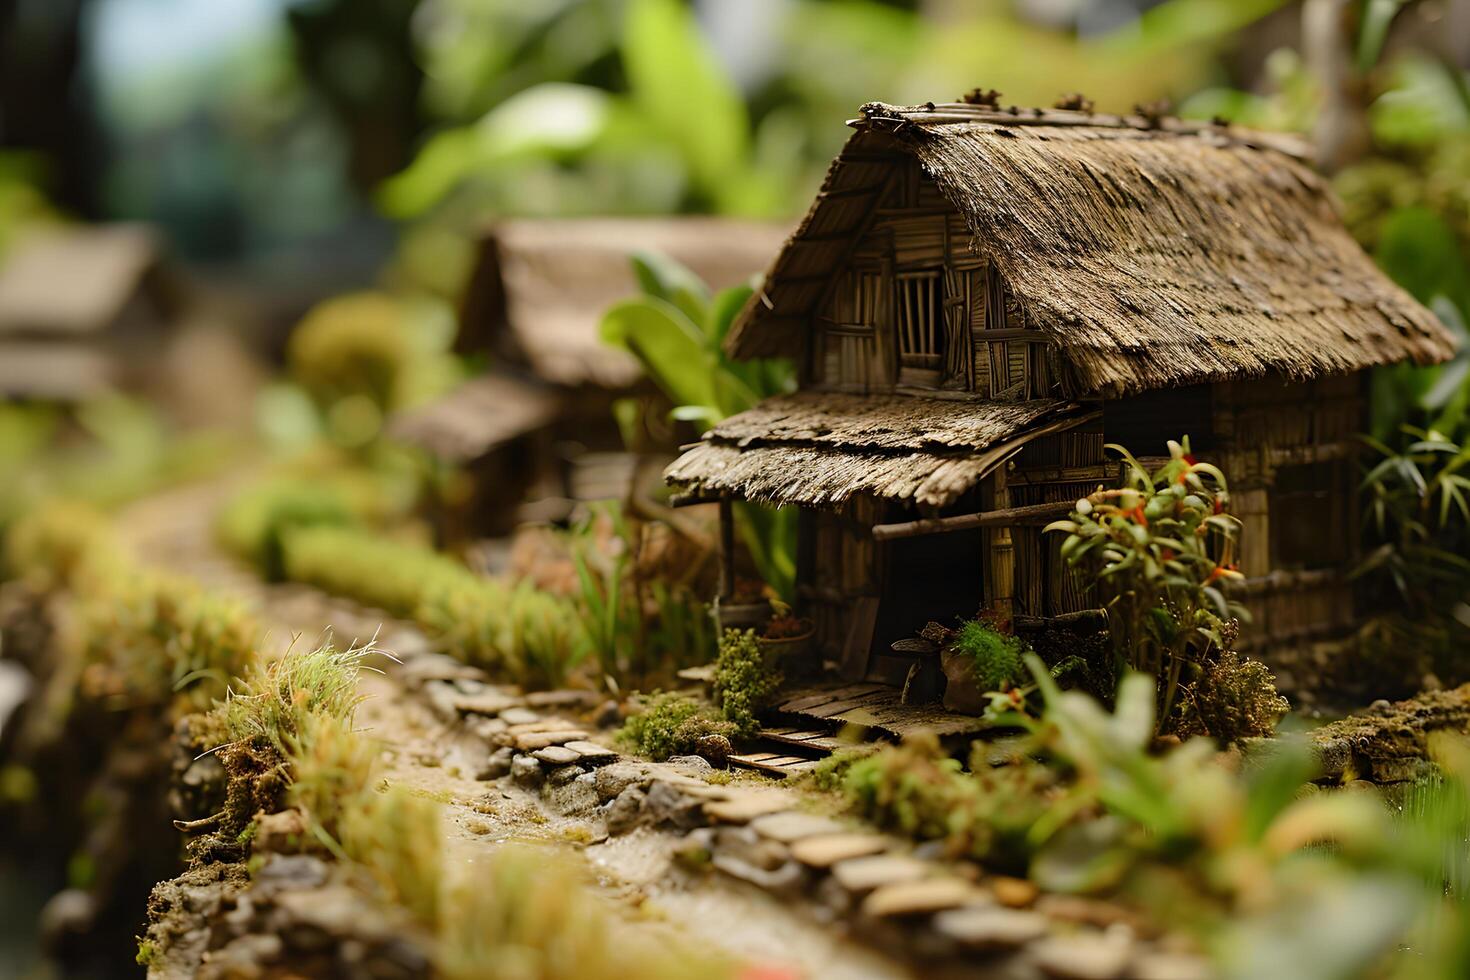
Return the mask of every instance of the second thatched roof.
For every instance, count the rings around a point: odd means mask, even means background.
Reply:
[[[749,410],[722,421],[665,471],[665,481],[694,498],[733,497],[777,505],[836,506],[858,495],[938,507],[952,504],[1035,437],[1073,427],[1094,417],[1077,405],[1059,400],[1016,402],[955,400],[898,395],[872,396],[807,391],[770,398]]]
[[[873,102],[853,124],[858,130],[836,161],[817,200],[768,273],[764,290],[742,311],[730,336],[731,350],[740,357],[795,355],[826,278],[836,272],[879,197],[895,154],[911,154],[966,221],[973,248],[993,261],[1031,322],[1057,344],[1068,367],[1068,395],[1117,394],[1277,372],[1298,380],[1405,360],[1432,363],[1452,356],[1454,340],[1432,314],[1384,276],[1344,230],[1323,180],[1295,156],[1287,140],[1222,128],[1060,111],[1010,113],[960,104],[903,108]]]

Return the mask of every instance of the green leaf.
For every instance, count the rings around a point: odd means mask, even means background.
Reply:
[[[722,182],[740,171],[747,159],[749,121],[742,96],[722,70],[718,58],[702,35],[689,8],[678,0],[630,0],[625,19],[622,54],[633,97],[647,116],[681,152],[694,178],[710,197],[719,196]]]
[[[669,302],[683,311],[692,323],[701,328],[708,338],[709,332],[707,325],[710,314],[710,296],[705,283],[694,273],[678,261],[662,253],[638,251],[630,259],[643,294]]]
[[[752,286],[742,285],[721,290],[714,298],[710,306],[706,330],[716,346],[722,347],[733,321],[753,293]]]
[[[676,405],[718,406],[719,402],[714,381],[714,358],[707,349],[701,332],[680,309],[661,299],[648,297],[619,303],[605,312],[601,326],[601,335],[604,342],[627,349],[639,359],[650,376]]]

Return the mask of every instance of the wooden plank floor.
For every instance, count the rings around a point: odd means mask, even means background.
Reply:
[[[790,720],[793,725],[803,718],[814,723],[804,727],[833,733],[844,725],[853,724],[876,729],[891,736],[901,738],[925,730],[940,736],[978,732],[987,727],[983,719],[947,711],[938,705],[906,705],[901,703],[901,691],[895,687],[873,683],[844,684],[831,683],[815,685],[790,691],[773,708],[773,712],[796,717]]]

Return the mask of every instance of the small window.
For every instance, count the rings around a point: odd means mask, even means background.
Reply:
[[[1273,550],[1273,567],[1284,570],[1307,570],[1339,565],[1349,559],[1351,534],[1348,525],[1351,490],[1350,474],[1346,463],[1339,461],[1286,466],[1277,469],[1271,493],[1269,518]]]
[[[942,299],[940,274],[936,271],[901,273],[897,276],[897,334],[899,354],[899,383],[928,387],[938,387],[942,381],[944,362],[944,333],[940,320]]]

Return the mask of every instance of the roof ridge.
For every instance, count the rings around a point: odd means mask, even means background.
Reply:
[[[1279,152],[1300,160],[1311,160],[1313,153],[1310,143],[1296,134],[1255,130],[1216,120],[1187,120],[1170,116],[1120,115],[1069,109],[1010,106],[1003,108],[963,102],[926,103],[913,106],[901,106],[875,101],[860,106],[861,116],[847,121],[850,127],[884,126],[897,132],[910,125],[925,126],[966,123],[977,123],[1010,126],[1051,126],[1125,130],[1162,136],[1195,137],[1208,136],[1232,143]]]

